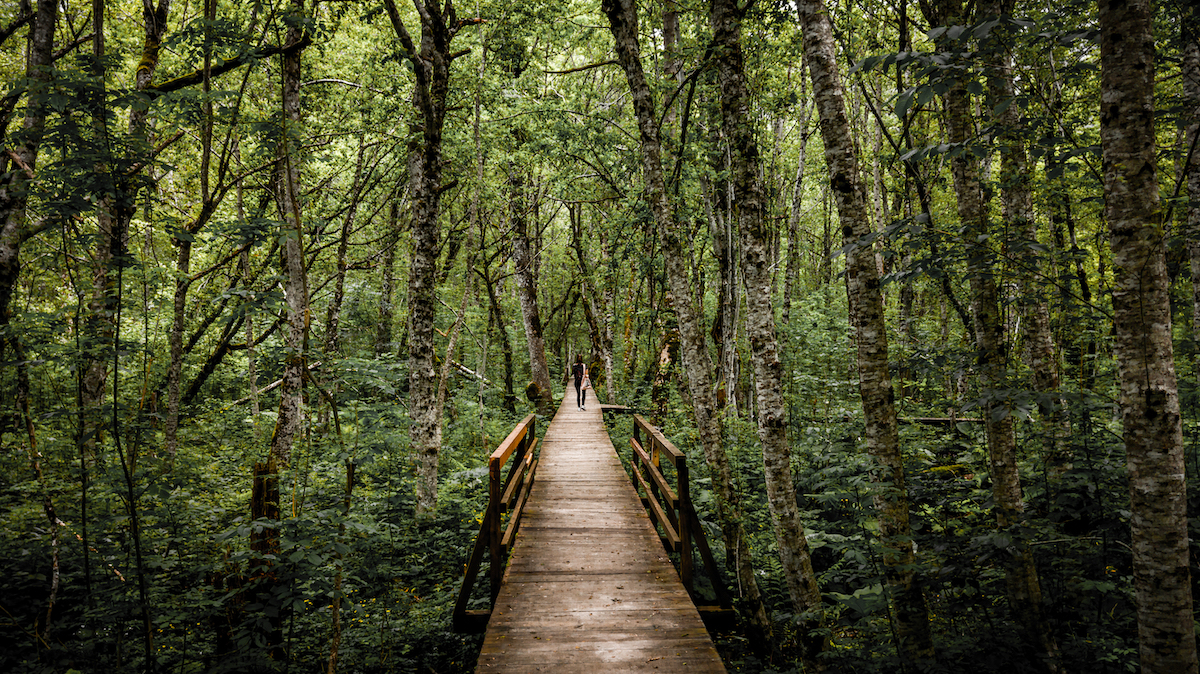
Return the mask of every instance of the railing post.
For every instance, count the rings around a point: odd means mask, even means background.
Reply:
[[[487,538],[490,554],[490,599],[494,602],[499,593],[503,570],[502,562],[501,531],[502,466],[500,460],[494,457],[489,460],[489,495],[488,508],[486,516],[487,524]]]
[[[680,571],[681,579],[689,595],[694,596],[693,577],[692,539],[690,517],[692,511],[690,501],[689,478],[689,471],[685,459],[678,459],[676,466],[678,506],[678,525],[680,541]]]
[[[631,446],[630,462],[631,474],[630,476],[631,482],[636,493],[638,489],[638,481],[636,476],[640,470],[640,462],[637,453]],[[632,439],[640,446],[645,447],[640,437],[639,417],[635,415],[633,418]]]

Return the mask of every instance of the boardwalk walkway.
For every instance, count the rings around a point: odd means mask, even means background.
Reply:
[[[576,410],[573,385],[542,439],[537,477],[489,624],[477,667],[478,672],[552,672],[598,674],[641,671],[705,673],[726,672],[699,615],[666,554],[614,450],[595,400],[585,412]]]

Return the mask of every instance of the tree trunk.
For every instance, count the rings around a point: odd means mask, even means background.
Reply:
[[[1154,110],[1155,50],[1152,28],[1153,9],[1149,0],[1101,0],[1099,7],[1101,54],[1101,138],[1105,185],[1105,213],[1110,229],[1113,266],[1114,355],[1118,364],[1121,414],[1129,479],[1135,599],[1139,631],[1141,670],[1147,674],[1198,672],[1190,583],[1186,487],[1180,411],[1173,350],[1169,290],[1164,251],[1166,236],[1156,171]]]
[[[1023,515],[1024,505],[1016,454],[1016,441],[1012,415],[1001,399],[1010,387],[1007,375],[1007,344],[992,260],[995,253],[989,246],[989,231],[979,172],[979,159],[966,153],[951,160],[960,217],[964,225],[971,293],[970,309],[976,337],[977,365],[984,412],[996,520],[1001,529],[1018,526]],[[1006,586],[1009,605],[1027,643],[1036,650],[1042,663],[1050,671],[1056,671],[1057,648],[1042,616],[1040,583],[1028,543],[1015,538],[1006,561]],[[964,87],[956,82],[946,96],[950,143],[966,143],[970,135],[969,101]]]
[[[551,413],[553,395],[545,351],[544,329],[539,309],[535,271],[535,262],[528,231],[528,211],[526,200],[524,177],[515,166],[510,166],[508,180],[511,190],[510,205],[513,228],[512,257],[529,356],[532,382],[537,388],[536,403],[540,413],[547,414]]]
[[[286,329],[285,334],[285,358],[277,419],[270,447],[270,456],[280,466],[287,466],[290,462],[292,446],[303,425],[302,392],[306,372],[309,302],[302,235],[303,229],[299,198],[301,130],[302,111],[300,98],[302,49],[296,49],[281,56],[283,126],[278,147],[275,190],[281,224],[281,274],[284,278]],[[299,20],[303,9],[302,0],[295,0],[288,10],[293,16],[287,35],[287,44],[296,44],[303,38]]]
[[[712,330],[713,341],[717,345],[718,361],[716,367],[716,405],[728,420],[736,419],[739,409],[737,392],[739,380],[738,327],[740,319],[739,247],[737,239],[723,208],[720,190],[713,189],[708,180],[702,176],[701,185],[704,198],[713,255],[717,262],[719,278],[717,285],[716,309]]]
[[[490,278],[488,269],[484,267],[481,273],[488,294],[490,311],[490,326],[495,328],[500,339],[504,365],[505,396],[504,407],[511,413],[515,412],[514,365],[512,345],[508,334],[507,325],[501,308],[496,290],[496,282]]]
[[[688,257],[684,250],[687,233],[679,226],[668,198],[661,158],[662,150],[652,94],[645,77],[640,55],[635,4],[632,0],[604,0],[601,7],[609,20],[619,60],[629,85],[640,133],[640,146],[650,204],[659,232],[681,340],[680,350],[697,427],[716,493],[718,512],[727,539],[737,551],[738,574],[750,623],[763,640],[770,639],[771,624],[763,603],[755,576],[737,495],[733,488],[732,471],[723,445],[720,419],[715,413],[712,397],[711,366],[701,322],[690,301]]]
[[[1002,400],[1010,388],[1007,373],[1008,345],[1000,312],[1000,299],[992,260],[996,254],[991,248],[987,212],[980,177],[980,159],[968,150],[950,160],[967,252],[971,294],[970,309],[975,334],[978,373],[984,411],[995,514],[999,527],[1006,530],[1018,526],[1025,510],[1017,462],[1015,432],[1012,415]],[[1056,671],[1057,647],[1042,616],[1040,582],[1028,542],[1014,538],[1006,559],[1006,589],[1009,604],[1024,639],[1048,671]],[[967,144],[972,137],[970,103],[963,83],[955,82],[945,96],[949,141],[953,144]]]
[[[398,222],[399,218],[399,203],[394,197],[389,206],[389,228],[384,240],[380,299],[374,349],[377,357],[381,356],[392,351],[392,333],[394,325],[394,298],[396,250],[399,244]]]
[[[611,312],[605,300],[611,297],[611,293],[598,291],[593,265],[589,263],[589,254],[584,249],[583,238],[582,205],[570,205],[569,214],[572,225],[572,246],[575,251],[581,274],[581,293],[593,348],[593,355],[599,359],[604,369],[603,383],[607,394],[606,399],[614,403],[613,393],[615,389],[612,377],[612,336],[610,323],[607,319]]]
[[[1048,302],[1040,286],[1042,270],[1041,256],[1037,250],[1038,229],[1034,214],[1031,171],[1018,105],[1013,101],[1015,95],[1011,57],[1011,28],[999,25],[992,34],[999,44],[993,47],[994,60],[988,72],[987,80],[990,99],[986,108],[1003,111],[993,117],[1002,151],[1000,177],[1002,213],[1006,231],[1015,233],[1017,241],[1008,243],[1022,308],[1024,313],[1023,334],[1025,350],[1032,375],[1033,390],[1041,394],[1046,402],[1040,405],[1040,409],[1047,461],[1057,474],[1071,466],[1068,443],[1071,431],[1064,401],[1061,396],[1055,344],[1051,332]],[[1011,16],[1015,0],[986,0],[979,7],[985,17]]]
[[[366,146],[365,137],[360,134],[355,170],[350,189],[350,201],[340,229],[336,254],[336,266],[333,295],[327,308],[324,347],[326,357],[334,357],[340,349],[340,335],[339,328],[345,291],[345,279],[349,264],[347,259],[350,237],[361,196],[364,190],[363,177],[364,158]]]
[[[27,221],[27,205],[30,191],[36,174],[39,149],[44,131],[47,111],[47,92],[53,59],[54,35],[58,13],[58,3],[53,0],[38,0],[28,43],[25,75],[28,80],[28,102],[24,118],[21,140],[8,155],[0,155],[0,328],[7,332],[11,313],[11,302],[20,272],[20,246],[36,232]]]
[[[1182,73],[1182,87],[1188,112],[1192,121],[1187,127],[1186,142],[1187,153],[1184,170],[1188,197],[1185,231],[1189,254],[1192,285],[1192,324],[1193,338],[1200,344],[1200,9],[1190,7],[1183,10],[1181,42],[1183,46]]]
[[[419,517],[426,517],[436,509],[439,453],[441,442],[441,411],[437,402],[438,376],[434,366],[434,323],[436,303],[435,271],[438,242],[442,168],[442,143],[451,65],[451,40],[464,23],[458,20],[451,0],[446,0],[444,8],[437,3],[418,0],[414,5],[420,17],[421,37],[419,51],[402,22],[394,0],[384,0],[394,30],[402,43],[416,80],[412,99],[421,120],[412,129],[408,160],[410,191],[413,204],[413,243],[408,290],[409,298],[409,408],[412,419],[410,438],[416,465],[416,510]]]
[[[782,397],[783,379],[774,321],[770,247],[774,236],[765,213],[765,200],[758,174],[760,155],[750,119],[750,99],[745,78],[740,29],[741,13],[735,0],[711,0],[710,11],[721,103],[722,128],[731,152],[730,169],[742,257],[741,267],[746,290],[746,330],[750,344],[755,377],[758,433],[762,445],[768,503],[774,525],[781,565],[795,614],[799,617],[804,659],[812,664],[828,643],[821,630],[823,622],[822,602],[797,504],[791,464],[787,411]]]
[[[253,553],[249,563],[249,602],[272,606],[273,610],[263,612],[266,617],[264,638],[267,651],[275,661],[283,660],[282,612],[274,596],[279,581],[272,559],[278,559],[280,552],[278,522],[281,516],[278,481],[279,466],[271,454],[266,463],[254,463],[250,508],[252,522],[260,522],[261,526],[251,528],[250,547]]]
[[[811,133],[809,123],[812,109],[808,104],[806,69],[808,64],[804,59],[799,74],[801,91],[800,96],[802,109],[798,123],[800,131],[800,139],[795,180],[792,186],[792,193],[788,216],[787,246],[784,289],[780,321],[786,325],[790,320],[792,300],[795,293],[799,275],[799,246],[801,207],[803,202],[804,188],[803,180],[805,170],[808,141]]]
[[[856,337],[859,380],[864,413],[866,446],[878,466],[873,479],[881,485],[875,500],[884,552],[885,576],[894,606],[896,636],[902,657],[910,662],[928,661],[934,654],[927,609],[913,569],[915,561],[909,518],[909,507],[888,358],[888,342],[883,297],[873,247],[867,242],[872,230],[849,126],[835,54],[835,45],[827,13],[822,0],[803,0],[797,5],[804,33],[804,42],[822,134],[831,187],[837,204],[844,244],[847,248],[847,288]]]
[[[330,640],[330,654],[325,674],[336,674],[342,635],[341,606],[345,599],[342,591],[343,577],[343,554],[338,551],[331,605],[332,621],[332,632]],[[353,459],[347,458],[345,462],[346,475],[342,506],[343,510],[342,514],[343,520],[338,526],[338,542],[344,546],[346,526],[345,520],[349,520],[354,482],[355,464]]]
[[[969,145],[973,138],[971,104],[963,81],[954,81],[944,96],[949,142],[965,150],[951,159],[951,168],[966,252],[971,295],[970,310],[976,347],[977,369],[984,412],[995,515],[1000,529],[1015,529],[1023,518],[1024,505],[1016,454],[1016,441],[1012,415],[1002,401],[1010,389],[1007,369],[1008,349],[993,261],[997,254],[991,247],[992,241],[981,178],[981,159]],[[1043,617],[1038,573],[1027,541],[1015,535],[1005,558],[1006,593],[1010,609],[1026,644],[1033,650],[1044,671],[1057,671],[1057,646]],[[931,25],[942,25],[962,12],[960,0],[944,0],[935,7],[926,7]]]

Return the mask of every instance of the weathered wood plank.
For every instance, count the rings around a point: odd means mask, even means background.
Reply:
[[[691,602],[612,446],[598,409],[582,412],[564,403],[541,439],[536,481],[523,505],[522,520],[489,623],[476,671],[490,672],[553,672],[589,674],[642,671],[704,673],[725,671],[695,606]]]

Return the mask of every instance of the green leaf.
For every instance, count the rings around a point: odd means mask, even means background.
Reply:
[[[916,104],[918,108],[923,106],[930,102],[935,95],[933,88],[928,86],[922,86],[920,89],[916,99]]]
[[[1010,98],[996,105],[993,110],[993,117],[1000,117],[1013,103],[1017,99],[1014,97],[1010,97]]]
[[[853,74],[858,71],[869,72],[885,57],[878,55],[863,59],[858,62],[850,69],[849,74]]]
[[[896,101],[895,108],[896,116],[900,118],[904,118],[911,103],[916,88],[910,88],[899,95]]]

